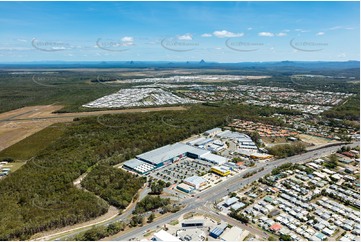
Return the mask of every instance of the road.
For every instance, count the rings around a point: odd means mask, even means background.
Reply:
[[[330,154],[340,149],[343,145],[336,145],[334,146],[326,147],[290,157],[276,160],[270,163],[259,163],[254,167],[238,174],[215,186],[208,189],[198,194],[197,198],[189,198],[180,202],[187,206],[176,213],[167,216],[138,228],[132,230],[112,240],[121,241],[126,241],[141,236],[146,230],[153,230],[177,218],[181,215],[203,206],[207,202],[213,202],[218,200],[225,196],[230,192],[235,191],[255,181],[269,173],[278,166],[288,162],[301,164]],[[248,178],[240,180],[243,176],[246,173],[259,170],[259,169],[263,168],[265,169]],[[357,142],[348,145],[352,147],[359,145]]]
[[[205,213],[211,213],[213,218],[214,217],[215,217],[232,225],[232,226],[236,226],[248,231],[252,234],[254,235],[258,235],[261,238],[267,239],[268,238],[270,234],[267,233],[258,228],[252,227],[241,222],[233,218],[226,215],[214,212],[211,208],[204,206],[200,207],[202,208],[198,208]]]
[[[95,225],[97,226],[104,225],[106,226],[112,223],[119,221],[123,221],[125,220],[131,215],[135,208],[137,202],[141,200],[150,192],[149,188],[145,187],[140,191],[138,199],[127,207],[126,209],[121,212],[123,213],[115,217],[113,217],[102,222],[99,222],[95,224],[91,224],[86,226],[81,227],[59,232],[51,235],[44,236],[40,238],[34,239],[37,240],[67,240],[72,237],[76,235],[89,229]]]

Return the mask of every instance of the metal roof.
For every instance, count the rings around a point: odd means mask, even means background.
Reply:
[[[184,182],[186,182],[196,185],[200,185],[202,183],[206,182],[207,180],[201,177],[197,176],[191,176],[193,177],[189,177],[185,179],[184,178]]]
[[[123,163],[125,164],[122,164],[130,168],[134,169],[138,166],[142,165],[143,164],[148,164],[140,160],[136,159],[132,159],[130,160],[129,160]]]
[[[238,241],[240,237],[243,232],[243,230],[241,228],[234,226],[228,230],[227,229],[221,237],[222,240],[227,241]]]
[[[229,130],[227,130],[217,134],[216,136],[219,137],[224,138],[237,139],[243,141],[252,141],[252,140],[248,135],[241,133],[237,132],[233,132]]]
[[[156,240],[165,241],[179,241],[181,240],[171,234],[163,230],[159,230],[161,231],[154,233],[154,237],[158,239]]]
[[[218,128],[215,128],[205,131],[205,133],[212,134],[210,133],[218,132],[222,131],[222,129],[217,127]]]
[[[181,223],[184,224],[200,224],[200,223],[204,224],[205,221],[203,220],[197,219],[199,220],[194,219],[192,220],[185,220]]]
[[[227,198],[226,203],[228,206],[237,202],[238,200],[238,198],[237,197],[233,197],[228,199]]]
[[[217,155],[211,153],[207,153],[202,155],[201,154],[201,158],[216,164],[221,165],[227,162],[227,158]]]
[[[159,164],[165,161],[169,160],[182,154],[191,153],[200,156],[204,154],[209,153],[209,151],[204,150],[181,143],[174,143],[176,144],[168,145],[164,146],[145,153],[138,155],[137,158],[140,159],[148,161],[154,164]]]

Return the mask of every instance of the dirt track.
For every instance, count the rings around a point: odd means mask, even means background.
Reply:
[[[18,109],[3,113],[0,114],[0,151],[41,130],[55,123],[64,122],[69,122],[78,117],[93,116],[107,114],[127,113],[134,112],[148,112],[168,110],[185,110],[186,108],[182,106],[170,107],[138,108],[138,109],[111,110],[90,112],[68,113],[51,113],[62,108],[60,105],[45,105],[43,106],[31,106]]]

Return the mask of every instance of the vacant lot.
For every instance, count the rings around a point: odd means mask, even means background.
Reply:
[[[300,134],[299,136],[302,141],[309,143],[311,143],[317,146],[318,145],[322,145],[331,143],[336,142],[329,139],[324,138],[310,135],[304,134]]]

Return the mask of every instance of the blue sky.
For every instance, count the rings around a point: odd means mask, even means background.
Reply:
[[[328,61],[359,60],[360,47],[359,2],[0,2],[0,62],[44,61],[49,60],[78,61],[198,61],[202,59],[207,61],[230,62],[295,60],[319,60]]]

